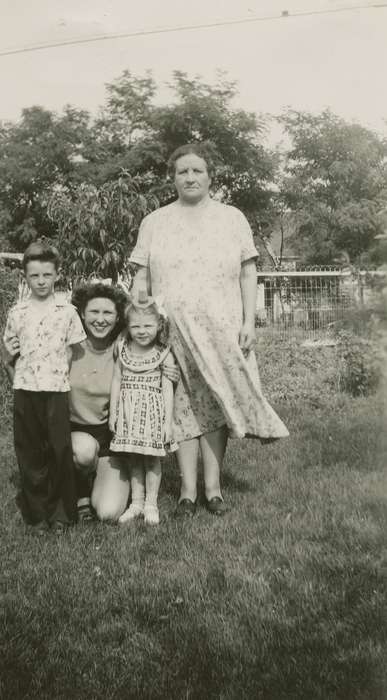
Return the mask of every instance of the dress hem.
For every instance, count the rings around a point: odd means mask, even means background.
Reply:
[[[192,439],[196,439],[202,437],[202,436],[215,431],[223,427],[227,427],[228,431],[228,438],[233,440],[242,439],[255,439],[260,441],[262,445],[272,443],[287,437],[289,437],[289,433],[284,434],[275,436],[262,436],[257,434],[251,433],[239,434],[233,433],[232,429],[224,422],[216,427],[215,427],[193,435],[190,434],[188,437],[181,437],[177,442],[184,442]]]
[[[125,447],[117,448],[113,446],[110,446],[110,451],[116,454],[136,454],[144,456],[157,456],[161,457],[166,456],[167,453],[165,449],[161,450],[156,448],[146,448],[146,452],[142,449],[137,446],[126,445]]]
[[[179,430],[176,431],[177,435],[176,442],[179,444],[186,441],[202,437],[202,436],[213,432],[223,427],[227,427],[227,423],[223,420],[220,424],[210,428],[201,431],[194,434],[190,434],[186,436],[179,437]]]

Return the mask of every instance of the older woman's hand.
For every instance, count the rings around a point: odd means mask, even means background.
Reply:
[[[176,384],[179,381],[180,377],[180,371],[178,367],[174,364],[175,365],[170,365],[162,362],[161,367],[162,372],[172,383]]]
[[[254,323],[250,322],[245,322],[242,326],[241,330],[239,334],[239,344],[242,351],[246,357],[252,349],[256,339]]]

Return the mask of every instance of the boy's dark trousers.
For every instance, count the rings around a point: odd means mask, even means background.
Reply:
[[[69,416],[68,392],[37,392],[18,389],[14,391],[14,445],[21,477],[22,495],[22,508],[25,518],[32,524],[44,521],[51,522],[60,521],[65,523],[74,522],[77,518],[75,485]]]

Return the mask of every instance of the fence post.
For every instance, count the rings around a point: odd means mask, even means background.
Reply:
[[[353,268],[348,266],[341,271],[341,290],[343,297],[349,300],[350,304],[360,305],[360,283],[359,276]]]
[[[265,306],[265,286],[264,282],[260,282],[259,279],[257,285],[256,308],[256,315],[258,320],[262,322],[266,320],[267,316]]]
[[[358,274],[358,292],[359,306],[364,309],[365,301],[365,272],[363,271],[359,271]]]

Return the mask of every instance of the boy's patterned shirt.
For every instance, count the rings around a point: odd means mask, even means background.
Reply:
[[[16,335],[20,344],[20,354],[17,358],[15,364],[14,389],[20,389],[32,391],[51,391],[64,392],[69,391],[69,365],[67,353],[68,347],[84,340],[86,336],[81,322],[75,307],[66,302],[54,297],[52,303],[45,308],[43,314],[28,300],[20,302],[11,308],[8,317],[4,337],[4,343],[7,351],[10,352],[10,340]]]

